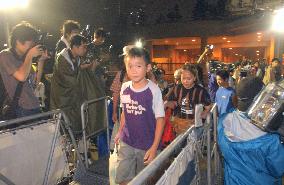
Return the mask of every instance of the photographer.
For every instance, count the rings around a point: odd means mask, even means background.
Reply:
[[[104,68],[106,64],[105,63],[109,58],[109,57],[108,53],[105,53],[104,50],[103,45],[106,37],[106,33],[101,27],[94,32],[94,37],[93,41],[89,45],[87,56],[88,57],[89,56],[90,57],[92,61],[89,61],[93,64],[91,66],[99,83],[97,85],[105,91],[105,80],[106,82],[105,74],[105,70]],[[88,64],[90,62],[86,62],[87,64],[84,64],[84,61],[83,64],[80,66],[83,68],[89,67],[90,64]]]
[[[56,47],[56,53],[55,58],[59,52],[60,53],[64,48],[70,48],[70,40],[72,36],[80,33],[80,24],[77,22],[73,20],[67,20],[63,23],[62,30],[62,34],[63,34],[59,41],[57,42]]]
[[[61,51],[58,55],[54,68],[53,77],[51,81],[51,95],[50,99],[51,109],[64,109],[65,113],[70,120],[73,131],[81,131],[81,127],[80,108],[82,102],[81,97],[81,91],[78,79],[79,72],[80,68],[79,66],[80,62],[80,58],[86,54],[87,48],[87,39],[80,35],[74,35],[71,39],[70,44],[70,48],[66,48]]]
[[[37,30],[30,24],[26,22],[23,22],[13,27],[10,39],[11,44],[11,48],[1,51],[0,56],[0,71],[3,82],[7,93],[10,100],[14,100],[11,106],[15,112],[15,118],[18,117],[26,116],[40,112],[40,107],[38,99],[35,96],[33,87],[35,87],[34,80],[35,73],[31,68],[33,60],[37,58],[38,65],[42,68],[44,61],[48,58],[47,53],[40,45],[36,45],[38,34]]]

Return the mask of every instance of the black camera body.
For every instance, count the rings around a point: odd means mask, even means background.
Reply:
[[[43,33],[39,33],[38,38],[35,43],[37,43],[35,44],[40,46],[38,48],[44,51],[48,50],[47,51],[49,56],[53,55],[52,54],[52,51],[48,49],[47,44],[47,40],[50,39],[48,38],[53,36],[51,35],[47,32],[41,32]],[[39,58],[42,56],[40,55],[38,56],[33,58],[32,61],[33,63],[37,63]]]

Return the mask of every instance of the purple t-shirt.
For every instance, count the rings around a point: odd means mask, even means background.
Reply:
[[[148,81],[148,84],[144,88],[137,90],[132,88],[132,82],[130,81],[123,84],[121,90],[121,95],[120,97],[125,117],[125,125],[122,131],[121,137],[122,141],[131,146],[138,149],[144,150],[148,150],[152,146],[154,139],[155,135],[156,123],[156,118],[163,117],[165,116],[163,103],[162,96],[161,92],[158,86],[151,81]]]

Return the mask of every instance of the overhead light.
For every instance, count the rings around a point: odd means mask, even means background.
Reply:
[[[140,38],[137,42],[136,40],[135,46],[139,48],[142,48],[143,46],[143,44]]]
[[[232,41],[229,40],[226,42],[230,43]]]
[[[186,52],[188,50],[185,49],[182,51]]]
[[[282,9],[277,10],[275,11],[276,15],[275,13],[272,24],[272,30],[279,32],[283,32],[284,28],[283,18],[284,16],[284,8]]]
[[[29,0],[8,0],[10,1],[6,0],[0,0],[0,5],[1,3],[0,9],[3,10],[17,8],[26,8],[28,6],[29,2]]]
[[[229,48],[231,50],[234,48]]]
[[[237,52],[235,55],[238,56]]]
[[[195,42],[197,40],[193,39],[192,38],[192,42]]]
[[[225,40],[228,38],[224,37],[221,39]]]
[[[262,41],[258,39],[257,41],[259,42]]]
[[[261,35],[262,33],[261,32],[257,32],[257,35]]]
[[[263,36],[259,35],[256,37],[260,38]]]
[[[259,53],[258,49],[256,52]]]
[[[259,53],[256,54],[259,55]]]

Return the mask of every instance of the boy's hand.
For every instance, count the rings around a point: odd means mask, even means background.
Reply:
[[[203,111],[201,114],[201,118],[204,119],[208,118],[207,117],[208,113],[207,111]]]
[[[173,110],[174,110],[176,106],[176,102],[172,101],[169,101],[165,103],[164,106],[165,108],[169,108]]]
[[[112,120],[114,124],[116,124],[117,118],[117,113],[115,112],[113,112],[112,116]]]
[[[114,139],[114,143],[118,145],[119,144],[120,136],[121,135],[120,132],[118,132],[115,137]]]
[[[151,161],[153,161],[156,156],[157,151],[158,150],[152,147],[146,152],[146,153],[144,157],[144,164],[148,165]]]

